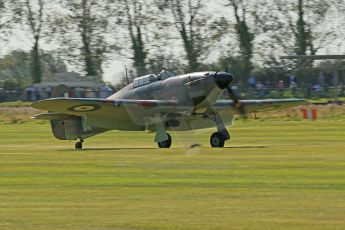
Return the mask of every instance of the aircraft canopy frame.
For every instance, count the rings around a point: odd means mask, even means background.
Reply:
[[[136,88],[149,84],[158,80],[157,76],[154,74],[150,74],[140,77],[134,79],[133,82],[133,88]]]

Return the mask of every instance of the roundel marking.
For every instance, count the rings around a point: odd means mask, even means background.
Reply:
[[[101,108],[99,105],[95,104],[85,104],[83,105],[79,105],[73,106],[68,108],[69,111],[80,112],[88,112],[97,110]]]

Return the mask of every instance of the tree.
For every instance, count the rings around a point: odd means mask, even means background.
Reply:
[[[33,39],[34,44],[31,51],[31,75],[33,79],[33,83],[37,83],[41,82],[42,74],[40,55],[39,51],[40,47],[39,44],[41,37],[43,21],[43,16],[45,4],[43,0],[38,0],[38,7],[35,13],[32,6],[32,1],[28,0],[25,0],[22,4],[24,15],[27,19],[23,22],[29,26],[29,30]]]
[[[0,39],[5,41],[9,34],[11,26],[19,20],[21,12],[20,8],[16,7],[16,1],[14,0],[0,0],[0,31],[1,31],[0,35]]]
[[[306,7],[303,0],[297,0],[295,3],[291,1],[289,2],[285,2],[285,6],[279,1],[275,4],[277,4],[279,11],[283,13],[286,19],[290,32],[294,35],[295,41],[294,53],[298,55],[306,55],[309,48],[311,54],[315,54],[316,51],[314,50],[313,45],[312,36],[311,25],[306,22]],[[292,11],[297,18],[296,22],[291,15]]]
[[[5,0],[0,0],[0,30],[4,28],[8,23],[8,19],[6,17],[8,13],[8,7],[9,6],[5,5]]]
[[[33,44],[31,48],[31,54],[30,58],[31,64],[30,72],[34,83],[38,83],[41,82],[42,74],[41,62],[40,51],[40,45],[41,39],[46,32],[48,27],[47,22],[48,12],[46,6],[45,0],[17,0],[11,5],[12,13],[18,14],[12,18],[20,21],[24,30],[32,42]],[[10,4],[12,0],[7,3]]]
[[[6,21],[7,21],[4,15],[5,9],[6,9],[5,2],[4,0],[0,0],[0,20],[1,18],[0,23],[0,29],[1,29],[6,25]]]
[[[131,43],[131,49],[133,54],[132,58],[134,67],[137,75],[141,75],[146,74],[147,70],[146,69],[146,64],[147,52],[145,48],[145,44],[143,36],[143,30],[145,25],[150,23],[152,19],[148,17],[145,13],[147,1],[134,0],[130,1],[128,0],[124,0],[123,6],[124,8],[124,14],[126,15],[125,20],[119,20],[120,24],[122,24],[127,28]]]
[[[104,64],[107,54],[111,53],[116,48],[114,40],[108,36],[107,37],[109,21],[113,18],[113,13],[110,6],[113,1],[111,0],[101,0],[97,1],[91,0],[76,0],[72,1],[68,0],[60,0],[61,5],[59,6],[63,8],[63,15],[58,15],[55,21],[54,31],[59,34],[61,50],[64,57],[72,63],[77,64],[81,62],[85,73],[90,76],[96,76],[100,79],[102,75],[102,64]]]
[[[6,32],[8,32],[7,36],[14,32],[19,32],[14,29],[14,24],[21,24],[24,32],[28,37],[32,43],[31,52],[29,59],[30,61],[30,74],[32,78],[32,83],[37,83],[41,82],[42,74],[42,67],[40,54],[42,53],[40,49],[40,44],[42,39],[48,32],[48,26],[47,19],[49,16],[46,0],[0,0],[0,10],[1,16],[5,15],[1,20],[0,25],[0,29],[5,28]]]
[[[0,79],[4,80],[6,79],[10,79],[17,82],[17,83],[24,82],[32,83],[32,80],[30,72],[30,53],[29,53],[22,51],[17,51],[15,50],[1,58],[0,60],[0,64],[1,74]]]
[[[304,55],[308,54],[312,55],[316,54],[318,50],[332,43],[335,37],[335,30],[330,26],[332,17],[329,17],[330,11],[332,5],[339,5],[342,0],[332,0],[328,1],[312,0],[304,1],[306,0],[291,0],[282,2],[281,0],[275,0],[275,5],[278,10],[274,13],[280,13],[283,20],[281,22],[282,24],[280,32],[287,29],[288,33],[283,34],[288,36],[284,39],[289,39],[292,33],[294,40],[294,45],[293,49],[295,54],[300,55]]]
[[[177,54],[175,47],[171,46],[172,35],[171,31],[172,23],[169,17],[164,13],[171,13],[166,6],[168,3],[164,0],[133,0],[135,1],[124,0],[118,9],[120,13],[116,24],[121,26],[123,35],[122,40],[129,41],[127,45],[130,51],[128,53],[128,49],[123,49],[121,55],[125,56],[133,60],[133,65],[135,70],[132,74],[141,75],[151,72],[160,72],[163,66],[169,68],[175,67],[172,52],[172,51]],[[127,47],[125,43],[123,47]],[[177,58],[181,59],[180,56]]]
[[[205,16],[203,15],[204,3],[202,0],[193,1],[191,0],[161,0],[158,5],[161,10],[166,12],[167,10],[170,11],[170,15],[172,16],[172,23],[177,30],[182,41],[187,60],[188,61],[189,71],[197,71],[200,64],[200,60],[202,55],[207,54],[210,45],[209,40],[213,35],[214,31],[208,31],[207,28],[209,22]]]
[[[297,9],[298,18],[296,24],[296,29],[294,30],[296,46],[295,49],[295,53],[298,55],[306,55],[306,53],[308,46],[309,46],[311,54],[315,54],[315,49],[314,51],[313,46],[311,38],[311,30],[307,31],[305,18],[304,13],[305,15],[304,9],[303,0],[298,0]]]
[[[253,53],[253,49],[254,33],[250,31],[250,29],[248,25],[246,17],[247,17],[247,10],[246,5],[245,5],[243,0],[229,0],[229,4],[228,6],[232,7],[234,16],[236,21],[235,25],[235,29],[237,36],[239,44],[241,58],[242,60],[243,69],[242,71],[244,75],[244,77],[248,77],[253,67],[251,60],[252,58]]]
[[[31,67],[31,53],[19,50],[14,50],[0,59],[0,79],[2,80],[6,79],[10,79],[18,83],[19,85],[23,83],[26,84],[31,84],[32,82],[30,71]],[[42,72],[43,76],[49,76],[55,73],[62,72],[66,72],[66,67],[64,63],[58,57],[54,56],[54,53],[50,53],[48,52],[44,53],[40,52]]]

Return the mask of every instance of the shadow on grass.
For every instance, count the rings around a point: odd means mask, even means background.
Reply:
[[[160,150],[159,148],[155,147],[139,147],[135,148],[131,147],[111,147],[107,148],[83,148],[82,150],[70,149],[61,149],[56,151],[109,151],[128,150]],[[169,149],[174,150],[178,150],[195,149],[199,148],[204,149],[216,149],[214,150],[221,149],[246,149],[265,148],[269,148],[269,146],[228,146],[221,148],[213,148],[206,146],[207,147],[203,146],[191,147],[173,147]],[[162,148],[162,150],[168,150],[166,149]]]
[[[112,148],[84,148],[80,150],[81,149],[72,149],[74,148],[68,149],[61,149],[56,151],[69,151],[73,150],[78,152],[79,151],[106,151],[123,150],[150,150],[159,149],[157,148],[153,148],[155,147],[150,148],[146,147],[145,148],[141,148],[137,147],[139,148],[127,147],[121,147],[115,148],[116,147]]]
[[[227,146],[222,148],[235,149],[243,149],[241,148],[245,149],[247,149],[254,148],[252,149],[259,148],[269,148],[269,146]]]

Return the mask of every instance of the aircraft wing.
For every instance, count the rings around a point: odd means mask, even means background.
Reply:
[[[247,113],[264,111],[269,110],[281,109],[291,107],[302,105],[306,103],[306,100],[302,99],[267,99],[263,100],[240,100],[241,104],[243,104],[245,112]],[[221,112],[225,110],[227,110],[233,114],[239,114],[239,112],[234,103],[232,100],[218,100],[213,104],[212,108],[214,111]]]
[[[171,113],[184,112],[192,108],[178,106],[177,102],[173,100],[146,100],[118,99],[114,100],[91,98],[52,98],[32,103],[32,107],[38,109],[51,111],[47,114],[43,114],[36,116],[36,118],[43,119],[52,119],[62,117],[66,117],[66,115],[87,117],[88,120],[96,118],[103,121],[129,122],[141,125],[146,123],[150,123],[150,119],[157,118],[162,114],[167,114]],[[155,124],[155,121],[151,122]]]

